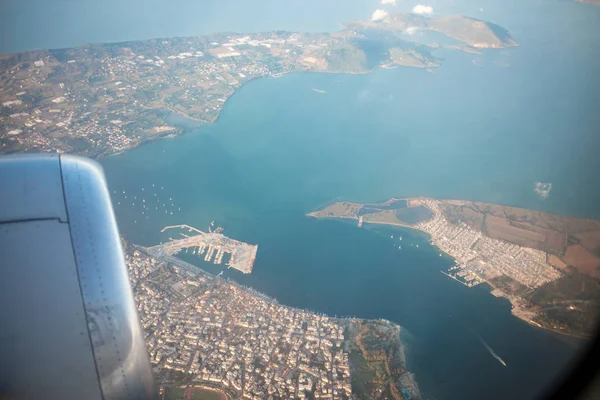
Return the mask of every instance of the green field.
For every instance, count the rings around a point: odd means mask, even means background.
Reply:
[[[191,398],[193,400],[220,400],[221,396],[216,392],[208,390],[202,389],[195,389]]]
[[[230,398],[223,393],[221,393],[210,390],[199,388],[194,388],[191,396],[186,400],[222,400],[225,396],[228,400]],[[185,400],[185,393],[186,389],[175,387],[170,388],[166,388],[164,398],[166,400]]]
[[[165,388],[164,399],[167,400],[180,400],[184,399],[184,393],[185,389],[183,389],[176,387],[168,387],[170,388]]]

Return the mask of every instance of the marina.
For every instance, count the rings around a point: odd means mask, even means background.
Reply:
[[[224,265],[247,274],[251,274],[256,257],[258,245],[252,245],[229,238],[221,233],[223,228],[218,227],[213,231],[211,227],[214,226],[214,220],[207,233],[185,224],[181,225],[168,226],[162,229],[161,232],[178,229],[185,230],[192,235],[180,231],[181,239],[176,239],[170,238],[170,241],[147,249],[150,254],[156,257],[172,256],[177,254],[185,249],[186,253],[191,249],[191,253],[200,257],[204,255],[203,260],[206,262],[211,262],[215,264],[221,264],[225,256],[229,254],[229,259]]]

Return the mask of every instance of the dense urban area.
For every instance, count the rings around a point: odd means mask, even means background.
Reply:
[[[150,356],[162,391],[197,385],[221,390],[231,398],[258,399],[292,399],[409,398],[420,399],[418,387],[406,367],[399,335],[400,327],[387,321],[370,321],[351,319],[339,319],[281,305],[269,297],[207,273],[196,267],[172,256],[165,256],[161,259],[150,256],[146,248],[126,245],[126,260]],[[379,376],[375,375],[372,370],[389,371]]]
[[[485,22],[464,17],[427,18],[410,14],[397,14],[350,22],[342,31],[331,33],[306,33],[276,32],[245,34],[227,33],[193,37],[156,39],[112,44],[87,44],[75,48],[0,55],[0,153],[29,152],[66,152],[96,157],[119,153],[149,140],[172,137],[182,132],[184,127],[213,122],[217,119],[227,99],[246,82],[261,77],[277,77],[293,71],[310,71],[344,73],[365,73],[376,67],[404,66],[434,68],[440,63],[430,52],[430,47],[408,40],[417,30],[440,32],[464,45],[451,47],[475,53],[478,48],[496,48],[516,45],[505,30]],[[389,57],[373,56],[373,48],[387,51]]]
[[[559,271],[546,262],[546,253],[542,251],[520,246],[496,239],[488,237],[481,232],[471,228],[465,223],[451,224],[441,212],[437,200],[427,199],[422,203],[434,213],[434,217],[429,220],[415,224],[416,228],[428,233],[431,237],[431,242],[441,250],[453,257],[457,262],[456,268],[461,270],[455,274],[468,281],[469,285],[478,284],[503,275],[507,276],[530,288],[536,288],[563,276]]]

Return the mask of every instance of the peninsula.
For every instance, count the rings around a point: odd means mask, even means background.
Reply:
[[[403,344],[400,338],[401,327],[388,321],[332,317],[279,304],[276,300],[236,283],[208,273],[175,257],[156,253],[151,249],[124,243],[127,265],[148,350],[161,390],[169,398],[181,398],[194,392],[218,391],[222,398],[242,398],[305,399],[322,398],[346,400],[351,399],[422,399],[413,374],[407,370]]]
[[[559,332],[579,336],[590,336],[595,329],[597,313],[600,309],[600,221],[567,217],[518,208],[469,201],[422,198],[390,199],[384,203],[366,204],[338,202],[307,215],[317,218],[343,218],[356,220],[359,227],[366,223],[401,226],[422,231],[430,236],[432,244],[455,259],[456,265],[442,273],[470,287],[484,282],[493,288],[492,294],[506,298],[512,303],[514,315],[534,325]]]
[[[410,40],[416,30],[438,32],[463,44],[446,47],[474,53],[485,47],[492,49],[518,45],[506,30],[492,23],[461,16],[426,17],[414,14],[389,14],[376,18],[375,14],[367,20],[349,22],[341,31],[330,33],[297,33],[281,31],[249,34],[225,33],[193,37],[166,38],[110,44],[86,44],[75,48],[37,51],[0,55],[0,153],[35,152],[67,152],[97,158],[122,152],[150,140],[173,137],[183,131],[177,120],[188,120],[198,124],[211,123],[216,120],[229,97],[248,81],[262,77],[279,77],[286,73],[303,71],[358,74],[367,73],[377,67],[405,66],[435,69],[442,62],[430,53],[439,44],[423,45]]]

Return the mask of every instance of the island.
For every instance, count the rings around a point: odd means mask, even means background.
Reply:
[[[414,375],[407,370],[404,347],[400,334],[403,328],[389,321],[334,317],[282,305],[272,298],[219,276],[212,275],[175,257],[158,254],[148,248],[132,245],[124,241],[126,263],[149,353],[163,399],[191,398],[212,392],[222,399],[311,399],[318,398],[341,399],[422,399]]]
[[[415,14],[374,14],[371,18],[346,24],[340,31],[329,33],[272,32],[245,34],[241,33],[225,33],[191,37],[165,38],[109,44],[86,44],[75,48],[33,51],[0,56],[0,154],[22,152],[66,152],[97,158],[119,153],[151,140],[171,138],[183,132],[188,127],[214,122],[230,97],[243,85],[251,80],[263,77],[279,77],[287,73],[303,71],[333,73],[364,74],[378,67],[408,66],[432,69],[443,62],[430,52],[440,45],[423,45],[410,40],[416,30],[438,32],[463,44],[446,47],[470,52],[518,45],[506,30],[492,23],[462,16],[427,17]]]
[[[386,14],[381,18],[372,18],[368,20],[355,21],[348,24],[347,28],[361,32],[371,30],[394,32],[404,32],[413,33],[419,30],[438,32],[476,48],[501,48],[519,45],[511,36],[507,30],[495,24],[463,16],[444,16],[431,18],[416,14]]]
[[[525,209],[471,201],[422,198],[393,199],[381,203],[365,204],[337,202],[307,215],[317,218],[339,218],[356,220],[359,227],[366,223],[405,227],[421,231],[429,235],[431,244],[455,259],[455,265],[441,273],[469,287],[485,283],[491,287],[493,295],[506,298],[511,302],[514,315],[536,326],[575,336],[588,337],[594,333],[600,308],[600,221],[556,215]]]
[[[550,193],[552,188],[552,184],[550,183],[540,182],[536,182],[535,185],[534,190],[539,196],[543,198],[547,198],[548,197]]]

